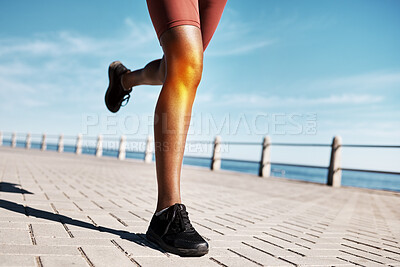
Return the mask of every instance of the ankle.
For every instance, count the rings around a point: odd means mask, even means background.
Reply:
[[[127,77],[126,75],[131,72],[129,71],[125,73],[121,76],[121,82],[122,88],[126,91],[128,91],[132,88],[130,87],[125,86],[127,83]]]
[[[180,200],[178,201],[171,201],[164,203],[158,203],[157,205],[156,212],[159,212],[165,209],[167,209],[177,203],[182,204]]]

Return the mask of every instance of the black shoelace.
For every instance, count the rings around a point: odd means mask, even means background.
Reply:
[[[174,206],[174,215],[170,228],[174,233],[183,232],[189,232],[194,230],[194,229],[189,219],[187,211],[182,209],[178,206]]]

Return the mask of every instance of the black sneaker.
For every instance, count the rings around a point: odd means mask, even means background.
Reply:
[[[208,244],[191,225],[185,205],[176,203],[158,216],[154,214],[146,234],[147,239],[152,242],[157,244],[166,251],[182,256],[202,256],[208,253]]]
[[[121,62],[117,61],[111,63],[108,70],[109,78],[109,86],[106,92],[105,97],[105,102],[107,107],[110,111],[114,113],[118,111],[122,105],[123,101],[127,101],[125,106],[129,100],[132,89],[131,87],[129,90],[124,90],[121,83],[121,79],[122,75],[130,70],[125,67]]]

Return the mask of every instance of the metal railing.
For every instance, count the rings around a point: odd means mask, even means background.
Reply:
[[[342,144],[341,138],[338,135],[333,138],[332,144],[310,143],[279,143],[281,142],[272,143],[270,137],[266,136],[262,142],[222,142],[220,136],[216,136],[214,141],[187,141],[188,144],[204,144],[213,145],[213,152],[211,158],[198,156],[184,156],[187,158],[207,159],[211,160],[210,166],[211,170],[220,170],[222,160],[236,162],[259,164],[258,176],[263,177],[267,177],[271,176],[271,165],[298,167],[302,167],[328,170],[326,185],[337,187],[341,186],[342,171],[347,171],[377,173],[400,175],[400,172],[379,170],[371,170],[341,167],[341,156],[343,147],[356,148],[400,148],[400,145],[371,145],[349,144]],[[125,160],[127,152],[135,152],[144,154],[143,160],[147,163],[152,162],[153,158],[152,143],[152,139],[149,135],[146,139],[128,138],[121,136],[119,140],[109,137],[105,138],[101,135],[95,137],[85,136],[85,141],[89,140],[96,141],[96,146],[92,148],[96,157],[101,157],[104,151],[109,151],[116,152],[119,160]],[[330,160],[329,166],[324,166],[276,162],[271,162],[271,146],[306,147],[326,147],[331,149]],[[32,145],[32,138],[40,138],[40,150],[45,151],[47,148],[49,138],[58,140],[56,144],[52,143],[51,145],[56,145],[58,153],[64,152],[65,140],[75,140],[74,145],[69,145],[69,148],[73,146],[75,154],[82,154],[83,144],[83,136],[80,134],[76,136],[33,134],[27,133],[25,139],[25,148],[30,149]],[[262,148],[260,161],[239,159],[222,158],[221,153],[221,145],[257,146],[261,146]],[[4,133],[0,132],[0,147],[3,143],[3,136],[8,134],[10,137],[9,141],[11,147],[16,147],[17,143],[22,141],[18,137],[17,133]],[[143,151],[132,151],[126,150],[127,142],[135,142],[145,144]],[[103,141],[108,141],[119,142],[118,149],[108,149],[103,148]]]

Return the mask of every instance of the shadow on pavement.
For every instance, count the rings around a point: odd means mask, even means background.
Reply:
[[[74,219],[60,214],[56,214],[49,212],[33,208],[5,200],[0,200],[0,208],[34,217],[56,222],[60,222],[68,225],[72,225],[96,231],[105,232],[113,234],[119,236],[120,238],[134,242],[142,246],[148,247],[159,251],[165,254],[165,251],[149,242],[145,237],[145,234],[141,233],[131,233],[126,231],[113,229],[101,226],[96,226],[90,223]]]
[[[33,194],[33,193],[23,189],[17,187],[15,187],[19,185],[17,184],[10,183],[4,182],[0,182],[0,192],[16,193],[27,194]]]

